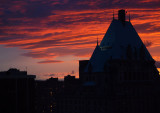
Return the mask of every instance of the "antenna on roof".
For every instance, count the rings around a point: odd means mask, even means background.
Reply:
[[[114,19],[114,9],[113,11],[113,21]]]
[[[97,38],[97,47],[98,45],[98,36]]]

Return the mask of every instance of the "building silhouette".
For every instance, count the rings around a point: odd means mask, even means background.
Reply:
[[[79,74],[80,79],[82,82],[82,84],[87,84],[85,83],[93,82],[97,88],[96,92],[100,92],[104,94],[103,99],[105,99],[105,107],[103,110],[104,112],[113,113],[151,113],[160,111],[159,107],[159,102],[160,100],[158,95],[160,94],[159,73],[155,65],[155,61],[152,57],[143,43],[140,38],[138,34],[132,25],[129,17],[129,21],[126,21],[125,16],[125,10],[118,10],[118,20],[114,18],[113,19],[104,37],[99,46],[98,43],[90,59],[91,60],[80,61]]]
[[[126,21],[125,10],[118,10],[118,19],[113,18],[113,19],[99,46],[97,40],[97,45],[90,59],[91,60],[87,60],[79,61],[79,85],[72,84],[68,89],[64,84],[64,91],[56,97],[57,99],[57,113],[155,113],[160,112],[159,104],[160,100],[160,87],[159,73],[155,65],[155,61],[150,54],[140,38],[138,34],[132,25],[129,17],[129,21]]]
[[[57,95],[62,93],[64,85],[64,82],[60,81],[58,81],[58,78],[52,78],[52,77],[44,81],[40,80],[36,80],[36,97],[35,101],[36,105],[35,104],[36,112],[37,113],[56,113],[57,111]]]
[[[71,96],[71,99],[74,93],[78,91],[75,90],[79,87],[80,87],[80,83],[79,79],[76,79],[75,76],[72,76],[68,75],[64,77],[64,81],[59,81],[58,78],[52,78],[52,77],[44,81],[38,80],[36,80],[36,100],[35,98],[36,104],[36,113],[57,113],[66,109],[60,108],[63,107],[63,102],[67,102],[64,100],[66,99],[65,97]]]
[[[0,113],[35,113],[35,102],[34,104],[35,96],[34,94],[35,90],[35,80],[34,80],[36,76],[34,75],[27,75],[27,72],[25,71],[20,71],[17,69],[12,68],[7,71],[0,72]]]

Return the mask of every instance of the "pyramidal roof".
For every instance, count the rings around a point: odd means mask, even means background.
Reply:
[[[124,10],[120,10],[118,16],[119,16],[118,19],[119,20],[113,19],[107,31],[102,40],[100,45],[97,45],[93,53],[85,70],[86,73],[90,67],[91,69],[92,67],[92,72],[103,72],[104,70],[104,66],[107,65],[107,61],[111,59],[121,60],[126,60],[130,59],[135,60],[139,60],[144,59],[142,60],[152,61],[153,59],[152,57],[143,43],[138,34],[132,25],[130,21],[125,21],[125,12]]]

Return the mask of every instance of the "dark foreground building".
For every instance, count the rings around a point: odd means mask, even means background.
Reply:
[[[63,104],[61,107],[61,105],[64,101],[66,99],[65,97],[71,96],[75,93],[77,89],[80,84],[79,79],[76,79],[75,76],[73,76],[67,75],[66,77],[65,75],[64,81],[59,81],[58,78],[52,78],[52,77],[44,81],[37,80],[36,83],[36,108],[36,113],[58,113],[58,112],[63,110]],[[66,111],[65,113],[67,113]]]
[[[36,113],[56,113],[57,109],[57,94],[61,93],[63,90],[64,82],[60,81],[58,81],[58,78],[52,78],[52,77],[44,81],[38,80],[36,82],[36,97],[35,101],[36,105],[35,104]]]
[[[81,85],[74,87],[73,91],[67,90],[62,94],[57,97],[57,113],[156,113],[160,112],[160,86],[159,73],[155,66],[155,62],[132,25],[130,21],[125,21],[125,10],[119,10],[118,15],[118,19],[113,18],[113,19],[100,45],[97,45],[90,59],[91,60],[79,61],[79,74]]]
[[[35,113],[35,104],[34,100],[35,94],[34,96],[35,88],[35,80],[34,80],[36,76],[34,75],[27,75],[27,72],[25,71],[20,71],[16,69],[9,69],[8,71],[0,72],[0,113]]]

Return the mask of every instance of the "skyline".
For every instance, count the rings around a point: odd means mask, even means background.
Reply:
[[[52,76],[58,76],[61,78],[69,74],[74,70],[75,74],[78,75],[78,60],[89,59],[96,45],[97,37],[98,37],[100,43],[112,20],[114,10],[115,17],[117,20],[117,11],[122,8],[128,10],[126,21],[130,12],[131,18],[131,22],[135,28],[142,40],[144,42],[152,56],[157,62],[160,62],[160,52],[157,50],[160,50],[160,6],[158,6],[160,1],[156,0],[141,0],[137,2],[133,1],[128,2],[127,0],[122,2],[118,0],[110,1],[106,1],[98,0],[94,2],[90,0],[86,1],[82,0],[75,1],[63,0],[47,0],[49,1],[35,0],[13,1],[7,0],[9,1],[1,1],[0,4],[0,48],[1,53],[3,53],[0,58],[1,64],[0,70],[8,70],[8,68],[13,67],[18,68],[22,70],[28,70],[29,74],[36,74],[38,79],[46,79]],[[160,67],[159,63],[156,67]],[[7,2],[10,1],[10,4]]]

